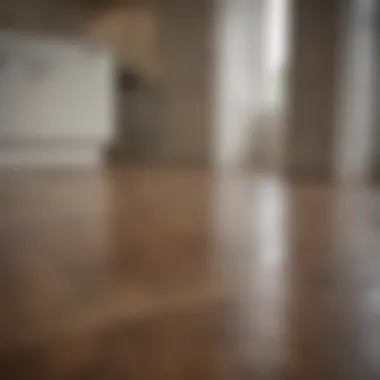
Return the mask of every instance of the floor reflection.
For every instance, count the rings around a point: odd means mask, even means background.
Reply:
[[[345,301],[345,318],[342,329],[348,342],[345,346],[344,355],[345,362],[350,363],[346,366],[344,374],[355,375],[359,378],[376,378],[380,373],[380,333],[380,270],[380,258],[378,254],[380,241],[378,218],[379,192],[363,185],[357,185],[350,188],[342,188],[336,197],[336,250],[341,268],[340,272],[341,296]]]
[[[217,220],[218,244],[224,257],[219,264],[224,270],[224,280],[233,296],[236,309],[235,315],[239,322],[236,328],[237,344],[245,370],[252,376],[272,376],[281,372],[285,362],[286,348],[286,332],[288,320],[287,309],[288,263],[288,198],[286,186],[276,177],[257,176],[253,177],[241,172],[222,174],[216,184]]]
[[[288,210],[288,199],[286,189],[283,183],[276,178],[266,177],[256,179],[253,199],[254,203],[251,211],[252,223],[252,255],[249,263],[250,273],[247,277],[251,280],[247,288],[247,293],[252,299],[247,299],[251,324],[248,345],[251,345],[248,352],[252,352],[252,357],[256,370],[269,374],[277,373],[283,367],[286,353],[286,332],[288,321],[287,309],[288,275],[287,268],[289,264],[287,234],[287,230],[289,223]]]
[[[149,169],[131,169],[118,172],[42,174],[36,176],[17,173],[0,182],[0,201],[8,205],[0,216],[0,346],[0,377],[7,379],[190,379],[321,380],[371,380],[379,377],[380,286],[378,217],[379,191],[374,188],[305,183],[288,183],[276,177],[236,171],[226,173]]]

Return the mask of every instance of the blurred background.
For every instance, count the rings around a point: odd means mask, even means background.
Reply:
[[[136,162],[215,167],[223,167],[245,162],[261,168],[279,169],[299,175],[354,178],[375,175],[378,171],[376,96],[378,45],[378,4],[374,1],[325,2],[280,0],[256,1],[120,1],[20,1],[2,1],[0,12],[2,85],[1,119],[2,166],[47,165],[73,163],[89,163],[99,158],[113,163]]]
[[[380,378],[379,180],[380,176],[380,1],[368,0],[0,0],[0,379],[133,379],[372,380]]]

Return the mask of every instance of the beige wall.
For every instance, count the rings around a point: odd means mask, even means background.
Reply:
[[[111,47],[116,53],[121,62],[130,65],[144,75],[154,79],[158,76],[159,69],[158,58],[158,24],[157,13],[153,6],[141,5],[143,6],[129,6],[117,7],[102,14],[88,22],[83,29],[83,35],[85,39]]]
[[[126,7],[116,8],[89,23],[84,30],[85,38],[98,43],[102,43],[112,47],[119,56],[122,62],[129,63],[148,79],[152,79],[157,85],[159,107],[152,105],[155,109],[159,108],[159,113],[154,127],[160,130],[153,133],[158,137],[154,139],[147,138],[146,143],[155,146],[145,147],[141,151],[151,150],[155,152],[154,160],[173,163],[204,163],[209,160],[211,152],[211,113],[212,95],[211,90],[213,15],[212,0],[197,0],[190,2],[186,0],[167,0],[158,5]]]
[[[335,138],[337,106],[338,78],[338,46],[340,35],[340,0],[293,0],[292,41],[290,87],[289,122],[286,137],[286,171],[293,175],[304,175],[322,177],[330,177],[334,171],[335,163]]]
[[[374,130],[374,145],[373,149],[374,153],[374,162],[372,168],[374,179],[380,183],[380,4],[377,5],[376,32],[376,61],[375,66],[377,69],[375,73],[376,81],[375,104],[376,110]]]
[[[365,181],[370,177],[372,162],[374,158],[374,137],[375,117],[377,106],[375,100],[377,96],[375,87],[377,78],[376,45],[377,34],[374,16],[378,0],[354,0],[346,3],[347,7],[346,13],[348,21],[345,25],[344,55],[342,64],[343,68],[340,122],[338,147],[339,151],[339,158],[337,169],[340,179],[345,180]]]
[[[162,67],[163,115],[163,136],[162,155],[164,159],[180,162],[204,163],[210,161],[212,141],[212,123],[211,119],[212,107],[212,94],[211,90],[213,69],[213,0],[195,0],[190,2],[186,0],[166,0],[159,9],[159,15],[161,26],[159,48]]]

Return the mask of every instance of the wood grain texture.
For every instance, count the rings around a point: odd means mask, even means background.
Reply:
[[[275,177],[244,173],[212,174],[204,171],[149,169],[140,168],[101,172],[0,172],[0,379],[253,379],[316,380],[377,379],[380,375],[380,334],[378,292],[380,281],[378,257],[379,247],[379,191],[374,188],[343,188],[330,185],[286,183]]]

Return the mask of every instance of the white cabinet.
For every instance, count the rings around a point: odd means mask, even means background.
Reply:
[[[114,108],[113,67],[111,55],[106,50],[73,42],[64,42],[11,32],[1,32],[0,39],[0,166],[71,165],[94,164],[99,160],[101,147],[107,143],[113,130]]]

